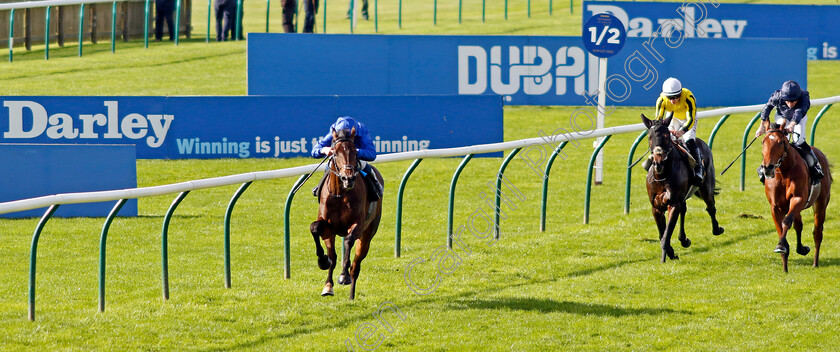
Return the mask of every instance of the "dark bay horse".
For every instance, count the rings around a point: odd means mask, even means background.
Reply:
[[[319,200],[319,210],[317,220],[311,224],[310,229],[316,244],[316,252],[319,268],[329,272],[321,296],[333,295],[333,273],[337,260],[335,245],[335,235],[343,237],[344,247],[342,270],[338,280],[338,284],[351,285],[349,298],[354,300],[356,284],[361,268],[361,263],[368,253],[371,242],[379,226],[382,207],[381,200],[375,200],[370,197],[365,180],[355,181],[360,172],[357,161],[357,151],[353,142],[356,132],[355,128],[351,130],[333,131],[333,157],[328,166],[328,178],[321,189]],[[371,166],[371,170],[384,186],[384,181],[377,169]],[[355,255],[351,265],[350,260],[351,251],[355,244]],[[327,255],[321,245],[319,239],[323,240],[327,250]]]
[[[677,150],[673,136],[668,127],[673,116],[660,120],[649,120],[643,113],[641,117],[644,124],[648,129],[650,150],[653,152],[652,165],[647,174],[647,189],[652,208],[652,213],[658,228],[662,252],[661,261],[665,263],[666,257],[672,260],[679,259],[670,243],[671,237],[676,226],[678,216],[680,228],[679,239],[682,246],[688,248],[692,243],[687,237],[683,228],[686,209],[686,200],[692,195],[697,195],[704,200],[712,222],[712,234],[716,236],[723,233],[724,229],[720,227],[716,218],[715,198],[716,188],[715,173],[712,155],[708,145],[699,138],[695,139],[703,156],[706,175],[700,187],[694,191],[689,182],[693,172],[689,164],[688,156]],[[666,211],[668,215],[666,224]]]
[[[765,174],[765,192],[767,199],[771,206],[772,214],[779,238],[779,242],[774,251],[781,254],[784,272],[788,272],[789,245],[786,239],[787,232],[793,225],[797,236],[797,254],[806,255],[810,252],[810,248],[801,244],[801,233],[803,225],[801,211],[812,205],[808,203],[811,182],[806,162],[788,141],[786,133],[777,124],[765,121],[767,132],[762,143],[763,160],[761,165]],[[821,181],[813,202],[815,225],[813,233],[815,252],[813,266],[818,268],[819,260],[819,255],[827,206],[830,199],[830,190],[832,179],[828,161],[824,154],[817,148],[811,146],[824,172],[825,176]]]

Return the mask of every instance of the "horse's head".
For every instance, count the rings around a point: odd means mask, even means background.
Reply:
[[[332,147],[334,155],[333,162],[333,166],[337,169],[332,172],[339,178],[343,189],[353,189],[355,182],[357,172],[358,174],[357,163],[357,151],[354,143],[354,139],[356,135],[356,128],[349,130],[343,130],[333,131],[332,135],[333,139]]]
[[[761,166],[764,170],[765,177],[772,178],[775,176],[775,171],[782,163],[787,155],[787,145],[788,143],[786,133],[778,124],[767,121],[765,122],[767,131],[762,142],[762,149],[763,161]]]
[[[664,119],[651,120],[641,113],[643,124],[648,128],[649,144],[652,155],[652,166],[656,174],[661,174],[664,170],[664,164],[667,159],[673,145],[671,139],[671,134],[668,127],[673,116],[671,115]]]

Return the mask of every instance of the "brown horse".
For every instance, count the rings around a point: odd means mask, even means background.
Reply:
[[[691,242],[687,237],[684,230],[684,221],[686,210],[686,200],[692,195],[697,195],[703,199],[705,203],[712,222],[712,234],[716,236],[723,233],[724,229],[720,227],[716,218],[715,197],[717,193],[714,166],[711,151],[706,143],[699,139],[695,139],[703,156],[706,175],[700,187],[692,191],[689,181],[693,172],[689,164],[688,157],[678,150],[675,144],[674,138],[668,127],[673,116],[659,120],[649,120],[643,113],[641,117],[644,124],[649,130],[649,144],[653,155],[652,164],[647,175],[647,189],[652,207],[652,213],[657,225],[662,252],[661,261],[665,263],[666,257],[672,260],[679,259],[670,243],[671,237],[675,229],[678,216],[680,228],[679,240],[682,246],[686,248],[690,246]],[[666,211],[668,215],[667,224],[665,216]]]
[[[310,229],[316,244],[316,253],[320,269],[329,271],[321,296],[333,296],[333,273],[337,260],[335,248],[335,236],[344,237],[344,257],[338,283],[344,285],[351,285],[349,298],[354,300],[356,284],[361,268],[361,263],[368,253],[371,241],[377,230],[380,222],[382,205],[380,200],[373,200],[369,194],[365,181],[356,182],[356,177],[360,172],[357,161],[357,151],[353,142],[356,132],[355,127],[351,131],[343,130],[333,132],[333,157],[328,166],[328,178],[321,189],[319,200],[320,205],[317,220],[311,224]],[[371,165],[371,170],[384,186],[381,174]],[[354,244],[356,248],[352,264],[350,264],[350,255]],[[327,248],[327,256],[321,246],[319,237]]]
[[[806,162],[788,141],[785,131],[779,128],[777,124],[765,121],[767,132],[762,142],[763,146],[762,150],[763,158],[762,166],[765,176],[765,192],[767,199],[771,206],[772,214],[779,238],[779,242],[774,251],[781,254],[784,272],[788,272],[789,245],[786,239],[787,232],[793,225],[797,236],[797,253],[804,256],[810,252],[810,248],[801,244],[801,233],[803,224],[800,212],[810,206],[808,202],[811,182]],[[829,202],[832,179],[827,158],[819,149],[811,146],[826,176],[821,180],[818,192],[813,202],[815,222],[813,235],[815,250],[813,266],[817,268],[819,261],[819,255],[827,206]]]

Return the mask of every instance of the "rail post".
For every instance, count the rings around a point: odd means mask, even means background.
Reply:
[[[474,155],[475,154],[467,154],[461,162],[454,173],[450,185],[449,198],[448,217],[447,224],[448,228],[447,235],[447,244],[448,248],[452,249],[453,235],[454,211],[454,201],[456,184],[459,177],[462,171]]]
[[[46,8],[45,15],[45,60],[49,60],[49,53],[50,31],[50,18],[51,6],[47,6]]]
[[[632,166],[634,154],[636,150],[638,145],[641,141],[647,134],[647,130],[644,130],[635,140],[630,149],[628,156],[626,175],[625,199],[624,210],[624,214],[630,214],[630,204],[631,184]]]
[[[128,199],[119,199],[107,217],[103,225],[100,240],[99,283],[99,312],[105,312],[105,287],[106,265],[106,250],[107,234],[110,226],[114,218],[126,202]]]
[[[564,141],[555,148],[548,160],[546,166],[544,173],[542,188],[541,210],[540,223],[540,231],[545,233],[545,228],[547,208],[547,197],[549,178],[551,168],[557,156],[568,143],[568,141]]]
[[[35,316],[35,293],[36,271],[37,245],[42,230],[46,223],[52,216],[59,206],[58,203],[50,206],[41,218],[34,232],[32,241],[30,259],[30,271],[29,294],[29,320],[34,322]]]
[[[415,159],[409,167],[401,180],[400,185],[398,189],[396,211],[395,245],[394,253],[396,257],[400,257],[402,218],[402,207],[404,190],[409,178],[415,169],[423,159]]]
[[[816,129],[817,126],[822,117],[825,113],[833,104],[828,104],[823,107],[818,113],[815,118],[812,124],[812,127],[810,133],[810,145],[814,147],[814,141]]]
[[[714,140],[717,133],[723,124],[730,116],[729,114],[726,114],[717,122],[709,136],[708,145],[711,151],[713,144]]]
[[[165,215],[162,230],[162,244],[161,248],[162,256],[162,271],[163,293],[163,298],[168,301],[169,297],[169,290],[168,267],[168,229],[172,215],[179,204],[190,191],[182,191],[173,202]]]
[[[504,160],[498,172],[496,181],[495,198],[494,221],[494,237],[497,241],[500,237],[500,223],[501,201],[501,192],[502,182],[504,175],[505,170],[507,166],[513,158],[522,148],[517,148],[513,149]]]
[[[239,198],[252,183],[254,181],[250,181],[242,184],[232,197],[227,207],[224,220],[224,254],[225,288],[231,288],[231,270],[230,257],[231,259],[230,250],[230,221],[234,207]]]
[[[758,112],[750,121],[745,129],[742,140],[742,150],[746,149],[748,136],[751,129],[756,122],[759,118],[762,112]],[[745,180],[746,158],[746,151],[740,154],[741,161],[740,166],[741,166],[740,179],[740,191],[745,191]]]
[[[9,38],[8,42],[9,52],[9,62],[13,62],[13,58],[14,28],[14,19],[15,9],[11,9],[10,11],[9,20]]]
[[[294,196],[293,192],[305,180],[307,175],[305,174],[300,176],[291,189],[286,199],[284,211],[284,275],[286,279],[290,279],[290,210]]]
[[[83,38],[84,20],[84,16],[85,4],[80,4],[79,21],[79,37],[78,35],[79,40],[78,55],[80,57],[82,57],[83,53]]]
[[[584,219],[584,224],[588,224],[589,220],[590,201],[591,191],[592,176],[593,166],[595,162],[597,155],[606,143],[611,137],[611,135],[607,135],[596,148],[591,157],[587,170],[587,180],[585,192]]]

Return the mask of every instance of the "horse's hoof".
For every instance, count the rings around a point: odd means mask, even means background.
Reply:
[[[724,228],[722,227],[718,227],[713,233],[714,236],[718,236],[724,233]]]
[[[797,253],[803,256],[807,255],[810,251],[810,247],[807,246],[797,247]]]
[[[774,248],[774,253],[779,253],[784,254],[788,253],[788,249],[785,246],[781,245],[777,245],[775,249]]]
[[[324,288],[322,291],[321,296],[334,296],[334,292],[332,288],[333,287],[324,287]]]
[[[318,265],[321,270],[325,270],[329,269],[332,265],[332,261],[327,256],[323,256],[318,258]]]
[[[686,238],[685,241],[683,241],[681,240],[680,242],[682,246],[682,247],[687,248],[691,246],[692,242],[691,243],[690,239]]]
[[[351,280],[350,276],[345,274],[341,274],[338,279],[338,283],[341,285],[349,285],[351,284]]]

